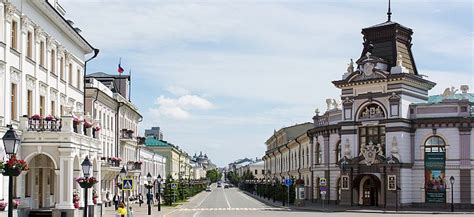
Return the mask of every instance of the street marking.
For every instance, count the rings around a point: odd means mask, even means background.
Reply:
[[[286,210],[290,210],[287,208],[182,208],[178,210],[180,211],[189,212],[196,212],[194,215],[201,211],[273,211]]]
[[[194,213],[193,217],[198,217],[198,216],[200,212],[201,211],[198,211]]]
[[[228,208],[231,208],[230,204],[227,198],[226,193],[224,190],[224,189],[221,190],[225,193],[224,194],[227,204]]]

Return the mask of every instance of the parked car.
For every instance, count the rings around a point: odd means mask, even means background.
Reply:
[[[227,185],[224,185],[224,189],[229,188],[229,185],[225,184]]]
[[[217,185],[218,188],[222,187],[222,185],[223,184],[219,183]]]
[[[212,191],[210,186],[209,185],[206,189],[206,192],[211,192]]]

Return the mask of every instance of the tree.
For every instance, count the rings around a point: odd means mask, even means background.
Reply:
[[[171,175],[169,175],[166,180],[164,191],[163,193],[164,195],[163,199],[164,199],[165,204],[171,206],[173,202],[175,202],[177,194],[177,190],[176,188],[172,188],[173,183],[174,184],[176,185],[176,183],[174,179],[173,179]]]
[[[206,176],[211,182],[212,183],[216,182],[220,180],[221,180],[222,176],[222,172],[221,174],[217,169],[212,169],[214,170],[209,170],[206,172]]]

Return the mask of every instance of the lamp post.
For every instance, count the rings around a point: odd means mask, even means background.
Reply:
[[[124,197],[123,181],[125,178],[127,173],[127,169],[126,171],[125,167],[124,165],[119,173],[122,181],[122,188],[121,186],[122,194],[122,200],[123,204],[125,202]]]
[[[90,176],[90,170],[92,166],[92,164],[87,156],[86,157],[82,163],[81,165],[84,176],[84,178],[88,179]],[[85,199],[84,204],[84,217],[87,217],[88,205],[88,187],[84,187],[84,192],[85,196],[84,197]]]
[[[161,175],[158,175],[157,179],[156,180],[158,183],[158,199],[157,197],[158,203],[158,212],[162,211],[161,210],[161,182],[162,180]]]
[[[453,187],[455,180],[455,179],[452,175],[449,180],[450,180],[451,188],[451,212],[454,212],[454,204],[453,200],[454,202],[453,194],[454,190]]]
[[[148,190],[147,197],[148,211],[148,215],[151,215],[151,201],[153,197],[152,198],[151,191],[152,186],[153,188],[152,181],[152,177],[150,173],[151,172],[148,172],[147,177],[148,185],[145,185],[145,186]]]
[[[21,143],[20,137],[15,133],[17,132],[13,129],[12,125],[8,125],[6,126],[10,128],[9,129],[4,135],[2,138],[4,145],[6,155],[7,154],[11,156],[9,157],[14,157]],[[8,217],[13,217],[13,178],[14,174],[8,174],[9,178],[9,184],[8,205]]]

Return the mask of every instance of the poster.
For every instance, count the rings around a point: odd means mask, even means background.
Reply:
[[[445,171],[445,152],[425,152],[425,185],[426,203],[446,203],[446,194]]]

